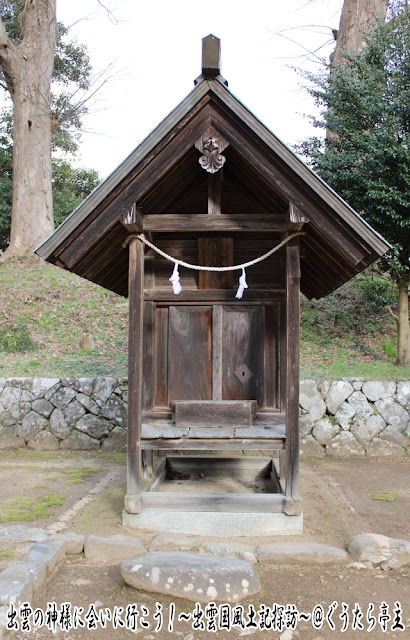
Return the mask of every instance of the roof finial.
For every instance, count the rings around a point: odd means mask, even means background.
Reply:
[[[205,79],[213,79],[220,75],[221,70],[220,53],[221,55],[220,39],[211,34],[202,39],[202,73]]]

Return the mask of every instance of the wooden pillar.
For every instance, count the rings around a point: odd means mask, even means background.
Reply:
[[[129,310],[128,383],[128,439],[127,472],[127,493],[125,497],[125,508],[130,513],[139,513],[141,501],[141,487],[142,467],[141,444],[142,400],[143,366],[143,319],[144,275],[144,244],[136,238],[132,238],[129,244]]]
[[[301,508],[301,503],[298,486],[299,474],[299,370],[300,348],[300,255],[298,238],[289,242],[286,248],[286,319],[287,323],[286,344],[286,455],[285,480],[285,512],[289,515],[299,515]]]

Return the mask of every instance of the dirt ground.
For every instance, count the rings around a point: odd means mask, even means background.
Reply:
[[[45,626],[26,633],[14,632],[15,640],[54,638],[61,640],[83,640],[91,638],[114,640],[136,636],[144,640],[169,640],[174,637],[183,640],[201,640],[212,636],[226,640],[251,635],[257,640],[329,640],[340,636],[346,639],[368,637],[372,639],[410,637],[410,567],[401,570],[357,569],[344,566],[257,565],[263,589],[257,595],[241,602],[243,609],[243,626],[240,619],[240,610],[231,605],[231,614],[238,616],[230,631],[223,629],[212,630],[213,610],[197,609],[197,629],[193,621],[195,603],[176,598],[173,628],[168,630],[169,617],[173,610],[172,598],[137,591],[124,585],[118,566],[97,566],[86,562],[82,556],[68,556],[33,606],[45,610],[54,603],[59,610],[64,602],[84,609],[82,616],[92,622],[92,603],[106,620],[106,628],[84,628],[50,631]],[[346,538],[357,533],[370,532],[410,540],[410,459],[396,459],[320,459],[302,460],[300,481],[303,504],[304,532],[302,536],[275,538],[275,540],[314,541],[343,547]],[[123,457],[79,454],[38,454],[26,453],[1,455],[0,518],[4,512],[4,505],[14,497],[22,494],[34,497],[55,492],[64,498],[64,504],[55,510],[54,515],[40,517],[24,524],[105,536],[121,533],[138,536],[147,547],[156,532],[138,532],[121,527],[121,516],[126,470]],[[299,617],[296,629],[258,629],[251,625],[259,622],[264,607],[272,610],[275,604],[285,607],[290,625],[292,610],[298,609]],[[114,628],[109,616],[123,608],[120,620],[126,621],[127,607],[138,614],[136,631]],[[310,617],[313,611],[320,617],[320,612],[328,613],[333,608],[334,631],[326,620],[314,626]],[[27,544],[6,545],[0,544],[0,552],[6,548],[17,557],[27,551]],[[395,493],[397,498],[393,502],[371,499],[374,494]],[[270,541],[264,538],[238,540],[257,545]],[[384,632],[383,617],[386,610],[383,603],[387,605],[389,618]],[[364,628],[352,629],[355,616]],[[181,613],[190,614],[190,620],[177,620]],[[11,560],[5,556],[0,564],[0,570]],[[162,628],[158,630],[161,605],[163,621]],[[391,628],[401,624],[407,628],[403,631]]]

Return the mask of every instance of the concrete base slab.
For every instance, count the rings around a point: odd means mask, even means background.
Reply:
[[[303,515],[291,516],[281,513],[237,513],[215,512],[180,512],[144,511],[138,514],[131,514],[123,510],[122,520],[123,526],[139,529],[152,530],[162,532],[177,533],[206,536],[227,537],[294,535],[303,534]]]

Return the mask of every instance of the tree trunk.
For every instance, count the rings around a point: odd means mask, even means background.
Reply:
[[[0,57],[0,61],[13,102],[14,112],[13,160],[13,188],[10,244],[4,255],[5,258],[30,254],[34,248],[48,237],[54,229],[52,205],[51,160],[52,126],[50,115],[50,93],[57,33],[56,20],[56,0],[26,0],[23,11],[20,15],[22,30],[22,42],[14,46],[5,33],[4,26],[0,24],[0,45],[4,46]]]
[[[397,364],[403,366],[410,366],[410,341],[409,318],[409,296],[408,291],[409,277],[408,273],[401,275],[398,281],[398,318],[397,316],[398,334]]]
[[[341,62],[343,50],[358,51],[363,47],[365,33],[371,30],[372,26],[376,20],[385,18],[388,6],[389,0],[344,0],[341,15],[338,32],[337,33],[335,50],[331,56],[331,64]]]

